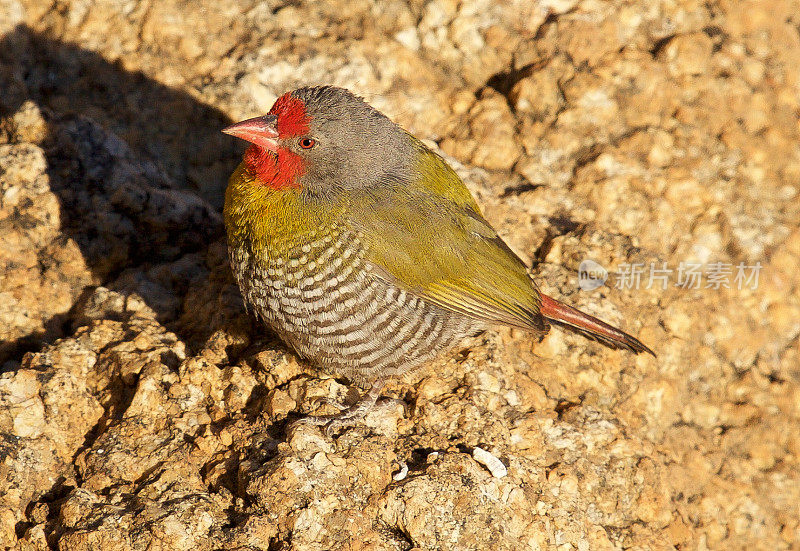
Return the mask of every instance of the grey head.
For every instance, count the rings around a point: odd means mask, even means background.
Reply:
[[[307,118],[307,132],[293,136],[285,141],[285,147],[304,159],[304,173],[300,178],[302,187],[313,193],[368,187],[406,179],[411,173],[415,150],[411,137],[383,114],[346,89],[330,86],[300,88],[288,94],[300,101]],[[281,108],[277,106],[278,129],[281,130]],[[293,110],[298,108],[296,104],[284,114],[297,117]],[[287,130],[304,130],[301,125]],[[291,106],[293,102],[285,101]]]
[[[347,90],[331,86],[299,88],[278,98],[268,114],[243,121],[226,128],[222,131],[255,144],[245,154],[245,163],[257,180],[273,188],[301,188],[308,196],[329,195],[338,191],[357,190],[384,185],[396,186],[411,180],[418,153],[423,146],[384,115]]]

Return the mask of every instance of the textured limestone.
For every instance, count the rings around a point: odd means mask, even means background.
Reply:
[[[800,546],[800,241],[799,12],[794,1],[698,2],[492,1],[160,2],[0,0],[0,489],[0,549],[554,549],[792,549]],[[318,376],[248,316],[228,271],[218,212],[226,179],[243,147],[218,132],[228,122],[261,113],[284,91],[309,82],[347,85],[449,156],[498,231],[528,265],[544,290],[626,328],[654,348],[659,358],[631,357],[556,330],[538,343],[522,332],[503,328],[475,337],[419,373],[391,384],[367,422],[330,439],[314,427],[289,425],[299,414],[332,412],[324,400],[345,398],[347,385]],[[607,284],[591,291],[578,288],[577,269],[588,258],[611,271]],[[699,288],[677,286],[681,264],[702,263],[706,271]],[[472,457],[478,447],[500,460],[508,472],[499,479]],[[708,268],[715,263],[733,267],[726,285],[709,285]],[[758,284],[733,280],[739,264],[761,266]],[[651,266],[668,269],[666,282],[648,279]],[[638,284],[630,280],[634,264],[643,268]]]

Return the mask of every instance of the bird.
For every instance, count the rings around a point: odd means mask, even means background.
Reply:
[[[333,86],[300,87],[279,97],[267,114],[232,124],[221,131],[250,143],[241,162],[230,177],[225,196],[224,215],[231,268],[246,307],[304,359],[324,373],[344,379],[364,391],[356,401],[336,415],[309,416],[302,421],[327,426],[327,431],[359,421],[374,405],[387,380],[412,371],[455,346],[460,340],[499,325],[521,328],[538,337],[548,332],[551,324],[565,327],[612,348],[656,355],[636,337],[540,292],[525,265],[484,217],[467,187],[445,159],[351,91]]]

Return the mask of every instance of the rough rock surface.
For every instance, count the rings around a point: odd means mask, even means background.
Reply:
[[[584,0],[283,2],[0,0],[0,549],[258,549],[273,550],[550,549],[800,549],[800,126],[800,8],[791,0],[641,2]],[[543,289],[622,326],[655,348],[658,359],[615,352],[555,329],[539,344],[520,331],[501,329],[476,337],[412,378],[392,383],[366,424],[329,438],[314,427],[288,428],[298,414],[327,411],[322,399],[348,393],[342,382],[318,377],[246,315],[228,270],[219,214],[225,181],[243,147],[217,131],[230,121],[261,113],[283,92],[307,82],[347,85],[453,159],[494,225],[527,263]],[[585,291],[577,286],[578,265],[591,258],[612,272],[605,286]],[[500,478],[472,457],[479,446],[508,467]],[[700,286],[678,286],[681,265],[702,264]],[[736,279],[738,265],[760,267],[758,282]]]

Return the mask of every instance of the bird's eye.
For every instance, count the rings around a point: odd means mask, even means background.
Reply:
[[[300,147],[304,149],[309,149],[313,148],[316,144],[315,140],[311,138],[302,138],[299,142]]]

